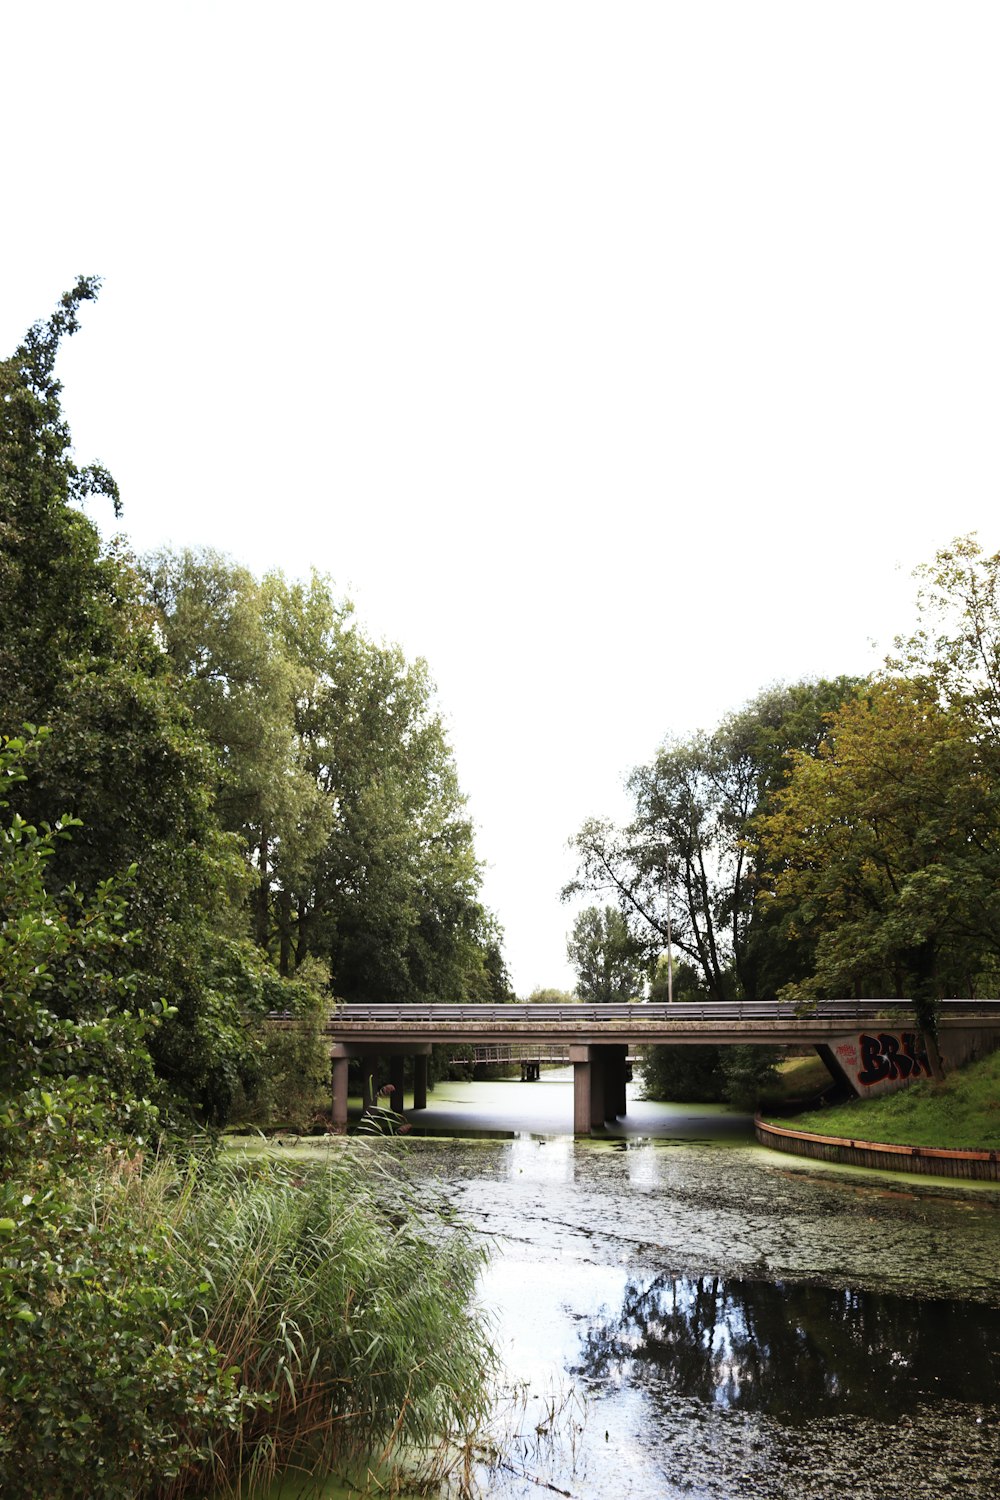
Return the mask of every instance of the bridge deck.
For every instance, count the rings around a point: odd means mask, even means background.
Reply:
[[[911,1002],[891,1000],[840,1000],[825,1002],[804,1015],[792,1004],[773,1002],[642,1004],[626,1005],[423,1005],[353,1004],[340,1006],[330,1013],[324,1031],[332,1039],[356,1043],[396,1040],[429,1043],[546,1043],[562,1046],[581,1044],[693,1044],[702,1043],[780,1045],[810,1044],[856,1028],[918,1027]],[[1000,999],[978,1001],[954,1000],[940,1002],[938,1029],[1000,1028]]]
[[[851,1031],[899,1033],[920,1030],[911,1002],[891,1000],[833,1000],[801,1015],[793,1005],[769,1002],[608,1005],[340,1005],[329,1014],[323,1031],[330,1041],[333,1093],[332,1127],[346,1129],[349,1058],[357,1057],[390,1059],[394,1087],[402,1099],[403,1058],[414,1056],[414,1110],[426,1108],[427,1056],[433,1043],[504,1047],[530,1044],[537,1057],[548,1048],[567,1047],[574,1072],[574,1133],[582,1134],[625,1113],[628,1047],[638,1044],[705,1044],[833,1047]],[[940,1002],[937,1024],[941,1043],[966,1057],[993,1046],[1000,1031],[1000,999],[979,1001],[953,1000]],[[290,1013],[271,1013],[271,1023],[291,1027],[300,1023]]]

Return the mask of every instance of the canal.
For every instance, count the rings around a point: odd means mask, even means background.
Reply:
[[[670,1106],[630,1101],[628,1118],[600,1140],[573,1140],[569,1074],[545,1073],[540,1083],[439,1084],[416,1132],[387,1146],[405,1158],[411,1173],[490,1240],[494,1252],[481,1286],[508,1372],[508,1388],[496,1419],[505,1454],[501,1466],[479,1470],[483,1493],[499,1500],[558,1494],[593,1500],[901,1500],[955,1495],[994,1500],[1000,1487],[1000,1190],[797,1161],[756,1146],[750,1120],[711,1106]]]

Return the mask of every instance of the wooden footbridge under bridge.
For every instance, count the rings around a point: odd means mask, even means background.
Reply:
[[[767,1002],[603,1005],[343,1004],[330,1011],[324,1030],[330,1041],[334,1129],[347,1129],[348,1060],[364,1059],[366,1078],[389,1076],[394,1088],[394,1107],[403,1108],[403,1066],[406,1056],[414,1058],[414,1111],[427,1107],[427,1062],[432,1044],[531,1045],[540,1056],[546,1047],[565,1049],[574,1071],[574,1133],[583,1136],[626,1113],[625,1082],[629,1048],[639,1045],[745,1045],[779,1047],[815,1047],[830,1063],[852,1035],[883,1050],[868,1052],[887,1064],[919,1068],[908,1042],[898,1056],[891,1051],[892,1037],[920,1037],[911,1002],[891,1000],[831,1000],[802,1015],[791,1003]],[[1000,1000],[957,1000],[941,1001],[936,1035],[943,1058],[950,1067],[1000,1046]],[[274,1013],[269,1019],[276,1025],[295,1026],[294,1017]]]
[[[541,1065],[567,1066],[570,1062],[569,1044],[550,1042],[504,1043],[504,1042],[475,1042],[467,1046],[459,1045],[459,1056],[451,1056],[450,1063],[472,1066],[482,1065],[508,1067],[519,1066],[522,1081],[539,1081]]]

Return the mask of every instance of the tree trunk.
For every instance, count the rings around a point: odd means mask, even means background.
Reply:
[[[269,864],[269,837],[266,825],[262,825],[259,848],[259,883],[255,900],[255,938],[259,946],[266,951],[268,947],[269,929],[270,887]]]
[[[281,890],[278,897],[278,916],[280,940],[279,959],[279,974],[283,977],[288,977],[291,971],[292,947],[292,913],[290,892]]]

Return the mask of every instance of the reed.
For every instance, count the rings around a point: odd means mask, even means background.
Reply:
[[[178,1288],[199,1288],[188,1308],[189,1330],[217,1347],[221,1366],[235,1366],[248,1398],[246,1420],[236,1429],[210,1436],[208,1458],[153,1490],[167,1500],[205,1493],[208,1479],[220,1495],[248,1496],[289,1467],[311,1474],[369,1466],[384,1478],[399,1462],[426,1483],[436,1479],[473,1445],[488,1415],[497,1360],[474,1294],[483,1248],[440,1207],[429,1206],[404,1179],[400,1153],[354,1141],[334,1143],[324,1164],[305,1167],[264,1158],[159,1161],[140,1171],[105,1173],[93,1192],[95,1219],[127,1219],[139,1237],[149,1225],[166,1230],[170,1251],[166,1260]]]

